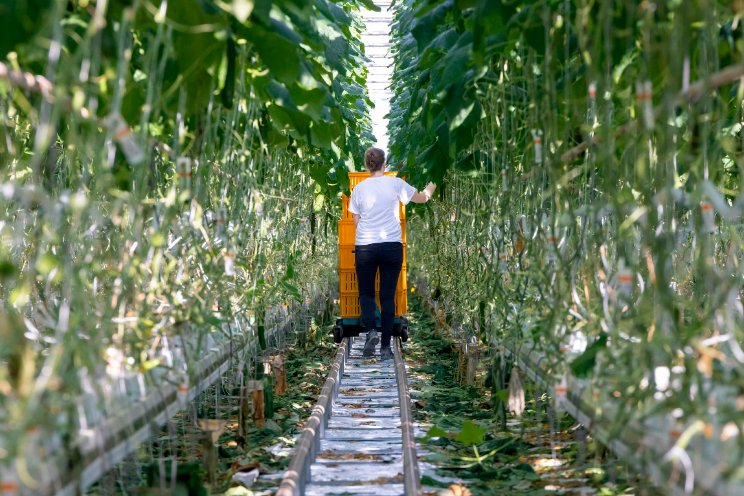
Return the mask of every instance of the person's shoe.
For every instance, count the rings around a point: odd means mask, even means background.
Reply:
[[[382,361],[389,360],[393,359],[393,353],[390,347],[385,347],[380,349],[380,358]]]
[[[366,339],[363,351],[363,357],[373,357],[375,353],[375,348],[379,341],[378,334],[376,330],[369,330],[366,334]]]

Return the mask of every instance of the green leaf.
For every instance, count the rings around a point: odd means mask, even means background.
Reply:
[[[411,29],[412,34],[418,44],[419,52],[422,52],[437,35],[439,26],[445,25],[444,21],[448,13],[452,10],[454,5],[453,0],[446,0],[436,7],[428,11],[417,20]]]
[[[473,111],[475,107],[476,101],[472,101],[464,106],[463,106],[454,118],[450,122],[449,129],[451,131],[463,124]]]
[[[300,74],[300,57],[298,51],[298,45],[292,40],[273,31],[269,31],[261,26],[257,25],[253,25],[248,31],[249,35],[249,40],[253,45],[258,53],[261,60],[266,66],[274,77],[281,82],[288,84],[296,82]]]
[[[455,440],[467,446],[483,442],[486,431],[470,420],[465,420],[462,429],[455,439]]]
[[[446,438],[448,435],[448,433],[439,427],[434,425],[434,426],[430,427],[423,439],[426,440],[433,438],[437,438],[442,437]]]
[[[443,65],[442,73],[435,87],[435,94],[448,87],[461,81],[471,61],[472,51],[472,35],[466,31],[459,39],[454,49],[450,50],[444,58],[436,65]]]
[[[369,10],[376,12],[381,12],[381,8],[375,4],[373,0],[358,0],[358,4],[359,3],[364,7]]]
[[[307,115],[298,109],[290,93],[285,86],[275,81],[271,81],[266,88],[266,91],[273,100],[268,107],[268,111],[273,120],[272,124],[279,130],[286,128],[294,132],[293,136],[297,138],[305,140],[310,122]]]
[[[283,289],[287,292],[290,297],[297,301],[303,301],[299,291],[297,287],[291,284],[286,281],[281,281],[281,285]]]
[[[594,369],[598,352],[606,347],[608,335],[603,332],[595,342],[588,346],[584,352],[570,363],[570,368],[574,375],[580,378],[588,376],[590,372]]]
[[[509,19],[514,12],[514,8],[504,2],[497,2],[490,0],[477,0],[477,4],[475,12],[475,22],[473,30],[473,51],[476,64],[481,63],[485,52],[486,40],[491,35],[503,35],[506,31],[506,24],[505,19]]]
[[[332,130],[330,125],[322,121],[317,121],[312,123],[310,128],[311,144],[319,148],[326,149],[330,148],[334,138]]]

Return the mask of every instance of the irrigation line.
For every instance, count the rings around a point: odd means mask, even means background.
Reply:
[[[130,424],[145,422],[145,425],[128,437],[116,443],[110,448],[103,446],[99,451],[99,455],[90,462],[83,470],[77,481],[68,484],[58,495],[74,496],[78,488],[84,490],[92,485],[138,447],[141,443],[158,434],[160,427],[179,412],[184,409],[184,405],[189,403],[218,380],[230,369],[232,353],[230,343],[224,343],[218,352],[219,358],[213,356],[203,360],[221,364],[189,390],[185,401],[178,398],[177,388],[170,386],[166,388],[166,392],[158,397],[151,397],[139,408],[142,412],[139,418]],[[115,420],[125,419],[128,415],[123,415]],[[163,403],[167,403],[163,409],[159,408]],[[207,366],[205,372],[213,367]],[[151,416],[153,412],[159,412],[155,415]],[[251,345],[246,345],[241,351]]]
[[[305,424],[299,439],[295,452],[278,490],[275,496],[300,496],[304,494],[306,485],[310,476],[310,468],[320,447],[320,442],[327,425],[332,409],[332,404],[339,387],[344,368],[345,361],[351,347],[350,338],[346,338],[340,345],[328,376],[320,393],[318,401],[314,407],[311,415]]]

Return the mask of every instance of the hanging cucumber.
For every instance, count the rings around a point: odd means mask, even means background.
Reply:
[[[232,108],[234,96],[236,75],[237,53],[237,49],[235,41],[232,35],[230,35],[227,40],[226,47],[226,59],[227,65],[224,85],[220,95],[223,106],[229,109]]]

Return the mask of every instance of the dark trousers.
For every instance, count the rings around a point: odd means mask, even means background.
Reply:
[[[376,329],[375,277],[379,269],[380,281],[381,330],[382,332],[381,347],[390,347],[395,309],[395,291],[403,261],[403,245],[399,242],[388,242],[366,245],[356,245],[355,250],[355,258],[361,310],[363,323],[367,329]]]

